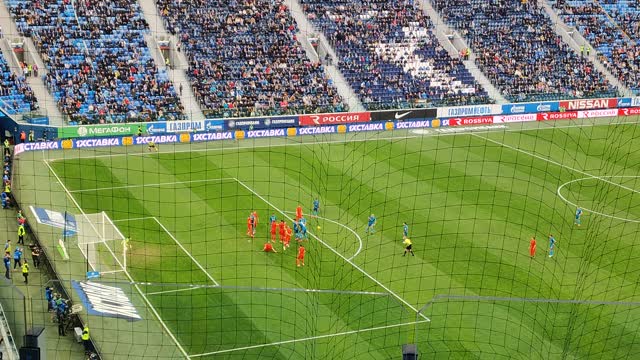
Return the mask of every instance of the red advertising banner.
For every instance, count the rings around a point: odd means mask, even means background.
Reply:
[[[331,125],[352,123],[367,122],[371,121],[371,113],[367,112],[361,112],[357,113],[335,113],[323,114],[303,115],[299,116],[299,124],[303,126],[326,125]]]
[[[640,108],[620,108],[622,109],[618,109],[618,115],[621,116],[627,116],[640,115]]]
[[[601,109],[609,108],[613,108],[617,107],[617,99],[613,98],[614,99],[584,99],[580,100],[560,101],[560,108],[567,111],[576,110]]]
[[[539,121],[558,120],[573,119],[577,119],[578,117],[578,112],[574,111],[571,111],[567,112],[550,112],[538,113],[537,116],[537,120]]]
[[[480,116],[478,117],[456,118],[451,118],[447,119],[449,126],[463,126],[468,125],[489,124],[493,124],[493,116]]]

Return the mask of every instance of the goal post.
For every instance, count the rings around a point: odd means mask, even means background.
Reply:
[[[116,250],[118,245],[125,240],[124,236],[107,214],[103,212],[91,214],[84,214],[77,217],[77,242],[79,247],[87,262],[87,270],[91,270],[101,272],[109,272],[125,270],[123,251]]]

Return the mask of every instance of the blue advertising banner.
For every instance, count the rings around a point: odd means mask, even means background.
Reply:
[[[617,107],[631,107],[632,105],[632,98],[618,98],[617,101]]]
[[[67,213],[45,209],[45,208],[30,206],[30,208],[36,219],[38,223],[51,226],[65,230],[65,236],[71,236],[77,233],[77,223],[74,215]]]
[[[135,321],[142,320],[142,317],[138,314],[137,310],[125,292],[121,288],[88,281],[81,281],[72,280],[72,286],[77,293],[80,299],[84,305],[89,315],[94,315],[106,317],[119,318],[129,321]]]
[[[194,142],[208,141],[223,140],[229,140],[233,139],[233,132],[206,132],[204,133],[197,133],[191,134],[191,141]]]
[[[73,139],[73,148],[88,148],[101,147],[114,146],[118,146],[122,145],[122,138],[93,138],[91,139]]]
[[[226,120],[226,129],[231,130],[255,130],[260,129],[281,128],[294,127],[298,125],[298,116],[284,116],[282,117],[256,118],[236,119]]]
[[[166,122],[155,122],[151,123],[147,123],[147,126],[146,133],[150,135],[158,134],[167,132]]]
[[[286,129],[282,128],[278,129],[268,129],[250,130],[246,131],[246,138],[254,138],[269,137],[286,136]]]
[[[524,103],[506,104],[502,105],[502,114],[508,115],[511,114],[538,113],[536,112],[555,112],[559,111],[559,102],[540,102],[536,103]]]
[[[374,123],[366,123],[350,124],[346,125],[347,127],[347,131],[349,132],[372,131],[384,131],[385,129],[385,123],[387,122],[378,122]]]
[[[205,120],[204,123],[204,130],[207,131],[224,131],[225,129],[225,121],[223,120]]]

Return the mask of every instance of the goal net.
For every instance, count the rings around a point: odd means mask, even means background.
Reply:
[[[117,244],[121,243],[126,238],[124,236],[105,212],[91,214],[87,214],[77,217],[77,227],[78,231],[77,236],[78,246],[85,257],[91,269],[102,273],[123,270],[122,256],[116,249]]]

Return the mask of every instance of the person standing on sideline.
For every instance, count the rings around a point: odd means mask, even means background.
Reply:
[[[26,139],[26,134],[24,130],[23,129],[20,133],[20,141],[21,143],[25,143]]]
[[[47,302],[47,305],[48,311],[51,311],[52,309],[53,291],[53,288],[48,286],[45,289],[45,298]]]
[[[40,253],[41,249],[36,245],[34,245],[32,249],[32,257],[34,265],[34,267],[37,269],[39,267],[40,263]]]
[[[18,266],[22,266],[22,251],[20,247],[16,247],[16,248],[13,255],[14,261],[14,268],[15,270]]]
[[[90,334],[89,329],[87,325],[85,325],[83,329],[81,338],[83,343],[84,348],[86,352],[92,351],[90,341]]]
[[[33,143],[35,140],[35,134],[33,129],[29,131],[28,138],[28,142]]]
[[[27,261],[25,258],[24,263],[23,265],[22,263],[22,272],[24,279],[24,283],[27,284],[28,284],[29,266]]]
[[[18,242],[16,243],[24,245],[24,237],[26,233],[25,228],[23,224],[22,224],[18,226]]]
[[[10,263],[11,261],[10,254],[7,250],[7,252],[5,252],[5,255],[3,259],[5,267],[6,272],[5,273],[5,277],[8,279],[10,279]]]
[[[58,335],[61,336],[66,336],[65,332],[65,328],[64,317],[59,317],[58,320]]]
[[[8,139],[9,138],[5,138],[3,145],[4,149],[4,156],[10,156],[10,143]]]

